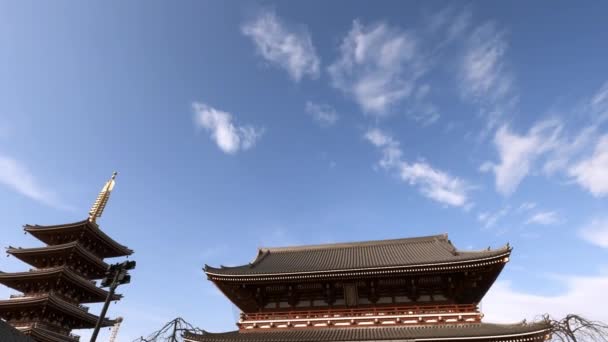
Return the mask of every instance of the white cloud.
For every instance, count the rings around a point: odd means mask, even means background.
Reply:
[[[55,195],[55,194],[41,186],[27,167],[17,160],[8,156],[0,155],[0,183],[25,196],[42,203],[56,208],[65,209],[70,209],[60,202]]]
[[[384,169],[396,171],[400,179],[411,185],[416,186],[423,195],[440,203],[452,206],[467,208],[472,204],[469,202],[468,193],[469,187],[464,181],[445,172],[434,168],[426,162],[418,162],[410,163],[402,159],[402,153],[399,143],[386,133],[378,129],[369,129],[364,136],[367,140],[375,146],[381,149],[383,155],[379,163]]]
[[[562,124],[556,120],[546,120],[536,124],[531,128],[527,134],[521,135],[511,132],[508,126],[504,125],[498,129],[495,135],[494,142],[499,154],[500,160],[498,164],[487,162],[480,167],[481,171],[493,171],[495,174],[495,181],[497,190],[504,195],[508,195],[514,192],[518,185],[529,173],[536,159],[544,153],[556,147],[558,143],[558,138],[562,128]]]
[[[382,157],[379,163],[380,166],[386,169],[396,168],[400,163],[402,158],[402,153],[399,142],[395,141],[392,137],[381,130],[376,128],[367,131],[364,136],[366,140],[382,150]]]
[[[387,134],[381,130],[376,128],[374,128],[367,131],[364,136],[367,140],[377,147],[382,147],[390,144],[394,144],[395,142],[390,135]]]
[[[483,224],[483,227],[487,229],[492,227],[496,225],[496,223],[510,212],[510,207],[505,207],[498,211],[493,213],[487,212],[482,212],[478,214],[477,218],[479,222]]]
[[[319,124],[324,127],[330,126],[336,123],[339,118],[339,116],[333,107],[325,104],[316,104],[312,102],[308,101],[306,104],[306,110],[313,118]]]
[[[432,14],[428,19],[428,29],[433,33],[443,33],[445,36],[445,43],[448,43],[463,36],[471,25],[472,13],[470,9],[465,7],[460,9],[453,6],[447,6],[441,10]]]
[[[600,122],[608,119],[608,82],[605,82],[601,88],[598,91],[592,98],[590,102],[590,107],[593,115],[596,122]]]
[[[533,209],[536,208],[537,204],[534,202],[525,202],[521,204],[517,210],[518,210],[518,212],[528,211]]]
[[[482,301],[484,316],[484,321],[507,323],[520,321],[525,318],[529,320],[537,319],[541,315],[547,313],[557,318],[561,318],[570,313],[579,314],[590,319],[608,322],[608,313],[603,306],[597,303],[608,303],[608,294],[605,290],[608,286],[608,276],[604,275],[594,276],[578,276],[570,275],[556,277],[550,281],[558,281],[567,288],[563,293],[555,295],[545,295],[528,293],[515,289],[509,281],[499,281],[494,284]]]
[[[569,175],[573,177],[578,184],[589,191],[595,196],[602,197],[608,194],[608,135],[603,135],[598,141],[596,145],[592,156],[577,163],[568,169]]]
[[[517,96],[514,89],[514,77],[508,66],[506,55],[508,48],[504,32],[498,29],[495,23],[487,22],[473,29],[465,45],[464,53],[460,65],[460,89],[463,99],[479,106],[479,114],[487,120],[486,127],[480,135],[484,136],[492,130],[500,123],[506,112],[513,111],[517,102]]]
[[[571,138],[565,137],[560,138],[554,149],[551,150],[543,167],[543,172],[548,175],[552,175],[558,171],[563,171],[568,168],[572,161],[579,153],[587,148],[591,143],[597,139],[597,126],[591,125],[584,128],[575,136]]]
[[[193,107],[195,124],[211,133],[211,137],[222,151],[229,154],[233,154],[241,150],[247,150],[254,146],[263,133],[263,130],[249,125],[240,126],[233,123],[233,118],[231,113],[221,111],[199,102],[193,102]]]
[[[512,76],[507,72],[504,60],[504,56],[508,47],[504,37],[504,33],[497,30],[494,24],[490,22],[477,27],[473,32],[468,42],[468,46],[464,56],[462,64],[463,90],[465,96],[478,101],[488,97],[494,100],[496,100],[504,96],[511,90]]]
[[[441,203],[453,206],[461,207],[466,205],[468,201],[466,184],[460,179],[452,176],[442,171],[435,169],[428,164],[423,162],[418,162],[411,164],[403,162],[400,169],[400,175],[402,179],[412,185],[417,185],[422,194]]]
[[[366,26],[354,20],[352,29],[344,39],[341,46],[341,57],[328,68],[333,86],[354,97],[355,100],[366,113],[377,115],[386,114],[390,107],[414,93],[416,89],[416,81],[425,71],[425,66],[418,54],[418,42],[412,33],[393,28],[384,23]]]
[[[264,59],[286,70],[294,81],[299,81],[306,75],[316,79],[319,75],[320,62],[313,45],[311,37],[308,31],[302,28],[298,30],[290,30],[283,21],[280,20],[274,12],[268,11],[263,11],[256,18],[246,23],[242,27],[242,33],[252,39],[256,46],[257,50]]]
[[[554,211],[543,211],[533,214],[526,222],[526,224],[530,224],[549,225],[555,224],[559,222],[559,218],[558,214]]]
[[[440,117],[439,111],[437,107],[430,103],[419,101],[411,104],[406,111],[407,116],[415,121],[419,123],[423,126],[427,126],[432,124],[438,121]],[[422,87],[418,90],[423,89]]]
[[[604,248],[608,248],[608,216],[603,218],[596,218],[580,229],[579,233],[582,238],[590,243]]]

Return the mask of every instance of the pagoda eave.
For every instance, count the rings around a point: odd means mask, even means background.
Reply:
[[[66,244],[33,248],[17,248],[9,247],[6,252],[12,255],[26,263],[38,268],[43,268],[54,267],[65,262],[74,263],[81,260],[84,261],[88,271],[87,278],[96,279],[103,277],[109,265],[99,258],[84,248],[77,242],[64,243]],[[75,254],[79,260],[74,259]]]
[[[76,238],[81,239],[85,238],[90,241],[95,241],[103,246],[103,250],[98,251],[100,257],[107,258],[126,256],[133,254],[133,250],[119,243],[110,237],[99,228],[98,224],[87,219],[67,224],[42,226],[40,225],[25,225],[24,230],[43,242],[50,245],[55,245],[64,243],[68,241],[72,241]]]
[[[45,295],[33,297],[22,297],[12,298],[8,300],[0,300],[0,317],[10,322],[29,310],[36,315],[48,315],[51,311],[72,320],[71,329],[80,329],[93,328],[98,320],[97,316],[88,312],[81,307],[70,303],[52,294],[45,294]],[[103,327],[111,326],[116,322],[106,319],[102,323]]]
[[[94,282],[84,278],[79,275],[66,266],[62,266],[47,269],[33,270],[26,272],[22,272],[8,273],[0,272],[0,283],[15,290],[26,293],[36,293],[44,291],[37,291],[39,286],[44,285],[46,280],[48,288],[55,286],[59,287],[63,283],[67,284],[71,289],[75,287],[81,289],[84,294],[81,299],[81,303],[94,303],[104,301],[109,292],[96,286]],[[120,300],[123,296],[115,293],[111,300]]]
[[[39,342],[79,342],[81,337],[73,335],[66,335],[57,333],[43,328],[37,327],[26,327],[28,328],[19,329],[23,334],[29,336],[33,338]]]

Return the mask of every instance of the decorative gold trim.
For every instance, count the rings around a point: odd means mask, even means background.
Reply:
[[[115,185],[115,180],[117,173],[115,170],[110,180],[107,181],[102,189],[99,194],[96,200],[92,206],[89,212],[89,222],[95,222],[97,218],[101,217],[101,216],[110,197],[111,192]]]

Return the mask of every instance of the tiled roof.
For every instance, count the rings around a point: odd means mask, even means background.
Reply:
[[[445,233],[444,235],[388,240],[290,247],[280,248],[260,248],[256,258],[252,263],[240,266],[215,268],[205,265],[205,272],[211,276],[239,277],[252,276],[296,274],[324,272],[334,272],[375,269],[387,269],[396,268],[462,264],[473,261],[484,260],[506,256],[510,254],[511,248],[507,246],[494,250],[472,251],[459,251],[452,244]]]
[[[57,244],[54,239],[58,235],[65,234],[71,236],[79,236],[79,233],[86,233],[88,238],[92,240],[97,241],[101,244],[107,246],[102,256],[104,257],[115,257],[131,255],[134,251],[120,244],[102,231],[96,223],[85,219],[85,220],[72,223],[57,225],[50,225],[46,226],[38,225],[25,225],[24,230],[45,243],[50,245]]]
[[[24,335],[2,320],[0,320],[0,341],[5,342],[34,342],[32,339]]]
[[[94,327],[97,321],[98,317],[81,307],[68,302],[51,293],[33,297],[19,297],[6,300],[0,300],[0,315],[4,316],[11,311],[17,311],[29,309],[33,312],[40,315],[48,314],[48,311],[53,310],[60,312],[76,321],[78,326],[73,329],[90,328]],[[114,320],[106,319],[102,323],[102,327],[112,326],[115,322]]]
[[[78,336],[72,335],[66,335],[60,334],[43,328],[37,327],[32,328],[27,328],[23,330],[23,333],[33,338],[37,341],[52,342],[79,342],[80,340]]]
[[[450,340],[450,338],[499,341],[507,338],[511,341],[518,341],[518,337],[523,341],[542,341],[549,327],[545,323],[525,324],[521,323],[508,325],[504,324],[479,323],[475,324],[410,326],[388,327],[336,328],[318,328],[271,330],[251,332],[244,332],[234,331],[222,333],[210,333],[206,332],[202,334],[186,333],[183,338],[190,341],[205,342],[306,342],[329,341],[333,342],[346,341],[377,341],[381,340],[408,341],[440,341]]]
[[[59,266],[57,267],[32,270],[25,272],[4,273],[0,271],[0,283],[10,288],[23,292],[27,288],[32,289],[38,286],[44,286],[45,280],[54,283],[58,286],[61,282],[66,283],[71,287],[78,287],[84,290],[90,294],[90,298],[82,298],[82,303],[97,302],[103,302],[108,294],[107,290],[97,287],[95,283],[81,276],[66,266]],[[111,300],[120,300],[123,296],[115,293]]]
[[[35,267],[41,268],[47,266],[46,261],[41,257],[52,258],[61,255],[70,257],[72,263],[85,263],[95,271],[88,275],[94,279],[102,278],[109,266],[108,264],[85,248],[77,241],[67,243],[56,245],[31,248],[19,248],[11,247],[7,248],[6,252],[27,263]]]

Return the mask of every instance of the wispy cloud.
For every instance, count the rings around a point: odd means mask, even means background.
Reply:
[[[582,238],[592,244],[608,249],[608,217],[602,217],[600,218],[595,218],[588,223],[579,230],[579,233]]]
[[[424,196],[445,205],[467,208],[472,204],[469,200],[468,191],[470,188],[465,181],[435,168],[423,161],[411,163],[403,160],[399,143],[386,133],[378,129],[371,129],[364,134],[365,139],[375,146],[381,149],[382,153],[382,157],[379,163],[381,167],[388,170],[395,171],[401,180],[417,188],[420,193]]]
[[[608,120],[608,81],[605,82],[591,99],[590,102],[590,108],[595,122],[600,122]]]
[[[535,124],[526,134],[520,135],[511,131],[511,129],[506,125],[501,126],[496,133],[494,139],[494,143],[499,154],[500,162],[496,163],[488,162],[484,163],[481,167],[481,171],[493,171],[495,175],[495,181],[497,190],[504,195],[509,195],[514,192],[522,180],[527,176],[538,157],[557,146],[559,135],[562,129],[562,124],[557,120],[547,120]]]
[[[534,213],[532,216],[531,215],[525,223],[527,224],[550,225],[558,223],[560,221],[559,216],[556,211],[542,211]]]
[[[465,44],[465,49],[460,66],[461,95],[466,101],[478,105],[480,114],[487,120],[485,134],[498,125],[507,112],[512,110],[518,100],[514,90],[514,76],[508,66],[506,55],[508,48],[508,44],[505,38],[505,32],[497,27],[494,22],[487,22],[474,28]]]
[[[602,197],[608,195],[608,134],[601,135],[603,122],[608,116],[608,82],[593,95],[585,99],[582,104],[570,110],[583,119],[584,124],[575,131],[567,130],[568,126],[564,120],[555,118],[547,119],[534,123],[527,133],[521,134],[515,133],[508,125],[504,124],[495,132],[494,143],[499,156],[500,162],[486,162],[480,167],[480,171],[491,171],[495,174],[497,190],[504,195],[508,195],[514,192],[523,179],[536,169],[546,176],[552,176],[558,174],[571,180],[596,197]]]
[[[510,207],[507,206],[495,212],[482,212],[478,214],[477,219],[486,229],[494,227],[497,223],[500,220],[507,215],[510,211]]]
[[[427,20],[427,29],[433,33],[440,33],[445,35],[444,43],[448,43],[463,37],[471,26],[472,13],[470,9],[466,7],[462,8],[459,8],[455,6],[447,6],[440,10],[432,13]]]
[[[222,111],[211,107],[203,103],[195,102],[192,105],[194,113],[194,120],[196,126],[204,129],[210,133],[211,137],[222,151],[228,154],[233,154],[241,150],[251,149],[263,134],[263,129],[248,125],[235,125],[232,113]]]
[[[336,123],[339,118],[338,114],[334,108],[326,104],[318,104],[308,101],[305,108],[307,113],[311,115],[316,122],[323,127],[327,127],[332,125]]]
[[[608,194],[608,135],[604,135],[599,139],[591,156],[580,161],[568,169],[568,173],[579,185],[588,190],[592,194],[597,197],[602,197]]]
[[[524,202],[518,207],[517,211],[520,212],[525,212],[533,209],[537,207],[537,204],[534,202]]]
[[[608,295],[605,290],[608,286],[608,276],[604,275],[592,276],[581,276],[568,275],[556,277],[550,281],[558,281],[567,289],[563,292],[555,295],[545,295],[525,292],[514,288],[509,281],[499,281],[495,283],[484,298],[482,303],[485,316],[484,319],[491,322],[513,323],[525,318],[531,320],[541,318],[538,316],[547,313],[557,318],[561,318],[570,313],[576,313],[593,320],[608,321],[608,312],[601,306],[596,303],[608,303]]]
[[[286,23],[279,18],[273,11],[261,11],[257,17],[252,20],[245,23],[242,27],[242,33],[252,39],[258,52],[265,60],[286,70],[294,81],[298,82],[306,75],[312,78],[319,77],[320,61],[316,53],[311,37],[308,31],[302,27],[296,28],[288,28]]]
[[[365,26],[356,20],[353,24],[352,28],[342,42],[340,58],[330,65],[328,69],[334,87],[353,97],[363,110],[367,114],[378,115],[387,114],[390,108],[405,98],[415,93],[417,86],[416,81],[425,71],[425,66],[418,50],[418,41],[413,33],[389,26],[385,23]]]
[[[0,183],[20,194],[44,204],[52,207],[67,210],[72,208],[62,203],[53,192],[40,184],[39,182],[26,166],[16,159],[5,155],[0,155]]]
[[[504,32],[497,29],[496,25],[492,22],[488,22],[476,28],[469,39],[467,48],[462,61],[463,95],[475,101],[483,101],[489,97],[493,100],[497,100],[505,96],[511,90],[512,84],[512,76],[506,69],[504,58],[507,50],[508,46],[504,37]]]

